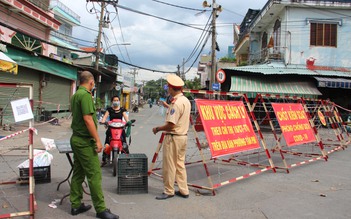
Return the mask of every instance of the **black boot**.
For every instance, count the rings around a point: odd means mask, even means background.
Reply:
[[[119,219],[119,216],[112,213],[111,212],[109,209],[105,209],[104,211],[96,214],[96,217],[102,219]]]
[[[81,213],[85,212],[91,209],[93,207],[90,205],[86,205],[83,203],[82,203],[79,208],[71,208],[71,214],[73,215],[77,215]]]

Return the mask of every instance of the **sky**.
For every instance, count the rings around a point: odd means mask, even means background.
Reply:
[[[172,72],[177,71],[177,65],[181,66],[180,70],[183,71],[182,64],[185,60],[184,71],[191,70],[186,73],[186,79],[193,79],[196,75],[196,71],[199,59],[196,59],[199,55],[206,54],[210,55],[211,49],[211,36],[201,52],[201,48],[204,40],[199,45],[198,41],[204,38],[204,32],[199,29],[204,29],[209,19],[211,12],[211,8],[202,6],[203,0],[119,0],[117,10],[112,5],[108,5],[105,11],[105,15],[109,14],[110,23],[108,28],[103,28],[102,47],[109,48],[109,52],[117,55],[120,60],[129,63],[145,68],[163,72],[163,73],[149,71],[141,69],[137,69],[136,81],[139,83],[150,80],[157,80],[161,78],[166,78],[167,72]],[[216,52],[217,60],[228,55],[228,46],[233,46],[233,24],[240,25],[248,9],[261,9],[268,0],[247,0],[243,1],[233,0],[216,0],[216,4],[221,6],[222,10],[216,19],[217,42],[220,50]],[[80,16],[81,26],[77,26],[73,28],[73,37],[80,39],[79,43],[88,46],[93,47],[98,35],[98,20],[100,16],[101,6],[98,2],[88,2],[85,0],[59,0],[65,5]],[[124,74],[132,71],[134,67],[119,63],[121,69]],[[135,11],[148,14],[153,16],[136,13]],[[208,4],[212,4],[212,0],[208,0]],[[115,45],[117,44],[131,44],[129,45]],[[201,12],[204,8],[208,11]],[[163,19],[154,18],[158,17]]]

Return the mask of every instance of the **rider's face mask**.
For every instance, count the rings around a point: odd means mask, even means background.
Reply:
[[[120,101],[115,101],[111,104],[115,107],[119,107],[120,105]]]

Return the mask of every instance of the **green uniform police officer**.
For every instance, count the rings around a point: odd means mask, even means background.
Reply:
[[[96,213],[96,218],[109,219],[118,219],[119,217],[106,208],[101,184],[102,182],[102,175],[98,155],[102,150],[102,145],[97,130],[97,120],[95,107],[91,92],[95,85],[94,78],[92,74],[88,71],[83,71],[80,76],[80,85],[76,93],[72,96],[71,103],[71,108],[73,117],[71,127],[73,131],[70,141],[73,153],[74,160],[73,173],[71,180],[70,198],[71,204],[71,214],[76,215],[90,210],[92,206],[82,203],[83,193],[82,183],[83,183],[86,176],[87,178],[92,200]]]

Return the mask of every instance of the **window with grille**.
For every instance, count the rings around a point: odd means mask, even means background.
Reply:
[[[311,23],[310,36],[310,46],[314,46],[337,47],[337,24],[329,23]]]

